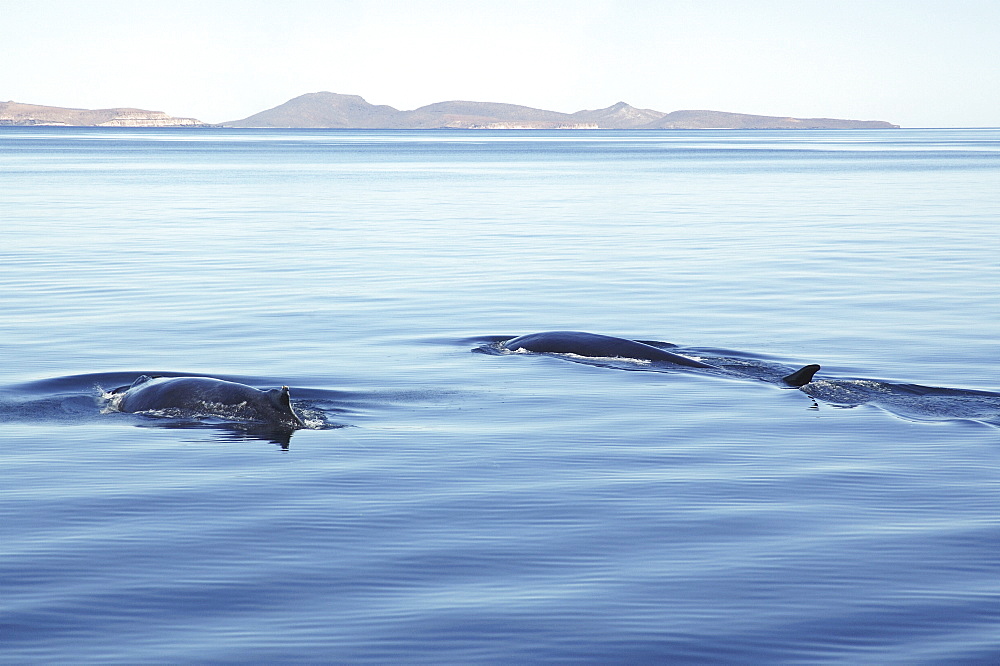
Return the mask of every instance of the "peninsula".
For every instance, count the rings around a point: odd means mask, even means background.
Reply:
[[[239,120],[222,123],[225,127],[290,128],[396,129],[428,129],[443,128],[468,129],[883,129],[900,127],[885,121],[778,117],[703,110],[682,110],[668,113],[649,109],[641,109],[619,102],[607,108],[564,113],[510,104],[467,101],[439,102],[408,111],[402,111],[388,105],[372,105],[360,96],[318,91],[296,97],[278,106]]]
[[[157,127],[202,126],[207,124],[192,118],[179,118],[170,116],[160,111],[150,111],[132,108],[116,108],[93,110],[56,107],[21,103],[9,101],[0,103],[0,126],[89,126],[112,127]]]

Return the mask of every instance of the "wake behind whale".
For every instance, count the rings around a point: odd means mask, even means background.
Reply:
[[[800,390],[816,400],[841,408],[853,408],[865,405],[871,405],[908,420],[920,421],[963,420],[977,422],[1000,427],[1000,393],[981,390],[926,386],[916,384],[859,378],[851,379],[831,378],[817,380],[802,386]]]

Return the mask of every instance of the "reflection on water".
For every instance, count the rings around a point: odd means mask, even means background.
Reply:
[[[188,429],[200,431],[208,436],[210,440],[224,443],[262,441],[268,442],[278,445],[284,450],[288,450],[295,428],[261,424],[224,422],[210,423],[202,421],[168,418],[148,418],[145,422],[135,424],[139,427],[173,429]],[[202,436],[197,439],[189,441],[202,441]]]

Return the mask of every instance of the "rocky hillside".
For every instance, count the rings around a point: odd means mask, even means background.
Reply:
[[[287,127],[314,128],[383,128],[392,126],[393,121],[401,112],[390,106],[369,104],[362,97],[354,95],[343,95],[325,92],[302,95],[271,109],[250,116],[241,120],[223,123],[224,126],[272,128]]]
[[[644,128],[660,119],[667,114],[663,112],[647,109],[638,109],[624,102],[619,102],[604,109],[579,111],[570,115],[581,121],[595,123],[600,129],[631,129]]]

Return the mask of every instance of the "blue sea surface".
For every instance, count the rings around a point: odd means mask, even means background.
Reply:
[[[1000,650],[1000,129],[785,131],[378,131],[7,127],[0,137],[0,663],[77,663],[997,663]],[[266,389],[286,385],[308,427],[285,433],[212,418],[116,413],[106,392],[144,375],[209,375]],[[500,340],[546,330],[582,330],[659,343],[732,372],[709,373],[633,361],[505,352]],[[797,390],[775,379],[809,362],[823,365],[813,382]]]

